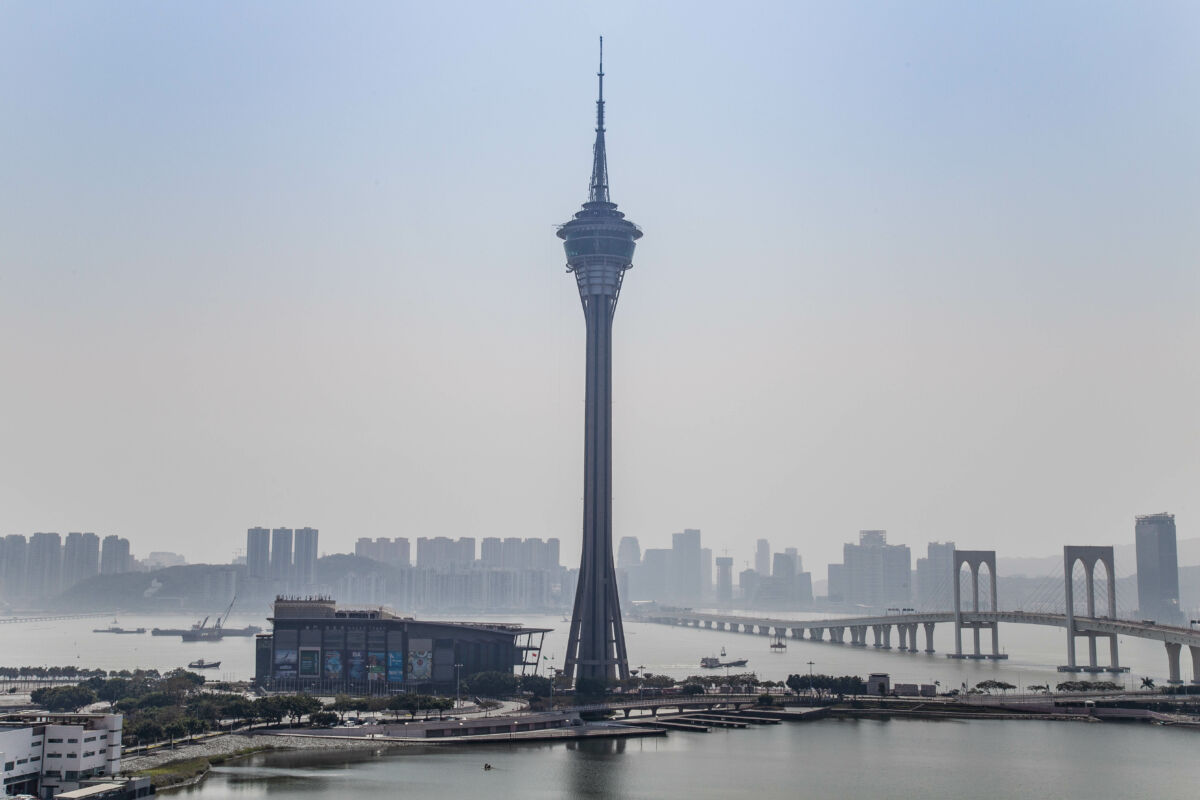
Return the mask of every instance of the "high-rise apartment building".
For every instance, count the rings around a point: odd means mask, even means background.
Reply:
[[[672,534],[671,560],[668,573],[671,598],[674,602],[684,606],[698,605],[702,598],[703,565],[702,560],[701,531],[694,529],[686,529],[682,532]]]
[[[10,602],[18,602],[25,598],[27,586],[27,567],[28,545],[25,535],[12,534],[3,537],[3,549],[0,553],[0,598]]]
[[[270,577],[270,556],[271,534],[266,527],[252,527],[247,530],[246,562],[248,576],[253,579],[264,579]]]
[[[860,531],[858,544],[844,544],[844,601],[877,609],[892,606],[907,606],[911,601],[911,553],[906,545],[887,545],[885,530],[866,530]]]
[[[287,584],[291,579],[293,566],[293,543],[294,531],[289,528],[277,528],[272,530],[271,537],[270,566],[270,578]]]
[[[1168,623],[1179,623],[1182,619],[1179,601],[1179,577],[1175,520],[1173,514],[1162,513],[1136,517],[1135,529],[1139,615]]]
[[[765,539],[760,539],[756,541],[755,562],[755,569],[761,576],[765,577],[770,575],[771,565],[771,554],[769,542]]]
[[[316,568],[318,556],[318,529],[305,527],[296,529],[294,535],[294,549],[293,562],[294,582],[297,589],[305,590],[310,588],[316,584]]]
[[[132,571],[133,566],[129,540],[115,535],[110,535],[103,538],[100,560],[100,572],[105,575],[120,574]]]
[[[410,566],[410,543],[408,539],[403,537],[392,539],[385,537],[379,537],[373,540],[367,536],[357,540],[355,550],[357,556],[396,566]]]
[[[927,546],[927,556],[916,560],[916,601],[918,610],[944,610],[951,609],[953,604],[953,570],[955,542],[940,543],[931,541]]]
[[[716,567],[716,599],[718,604],[722,606],[729,606],[732,602],[733,597],[732,586],[733,588],[732,577],[733,557],[722,556],[715,559]]]
[[[58,533],[37,532],[29,540],[27,565],[28,573],[28,594],[31,599],[38,600],[50,598],[58,594],[62,588],[62,549],[61,538]]]
[[[100,541],[98,536],[92,533],[69,532],[66,537],[63,548],[63,588],[67,589],[99,574],[99,559]]]
[[[503,566],[503,541],[498,537],[486,537],[481,540],[480,547],[480,561],[482,567],[489,568],[498,568]]]

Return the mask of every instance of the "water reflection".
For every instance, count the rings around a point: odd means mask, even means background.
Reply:
[[[572,791],[569,796],[606,800],[626,797],[627,793],[623,791],[624,762],[619,758],[626,752],[626,740],[622,738],[602,739],[595,738],[567,742],[566,750],[574,755],[567,759],[567,775]]]

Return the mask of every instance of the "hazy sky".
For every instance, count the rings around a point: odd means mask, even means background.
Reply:
[[[348,550],[357,536],[560,536],[566,564],[577,562],[581,519],[584,325],[555,228],[585,199],[593,133],[596,36],[605,35],[612,196],[645,231],[622,295],[615,326],[615,532],[658,547],[686,526],[741,565],[759,537],[799,549],[818,579],[860,528],[882,528],[920,553],[933,538],[1016,556],[1056,553],[1065,544],[1130,542],[1135,514],[1174,511],[1182,538],[1200,532],[1200,6],[1193,2],[867,3],[51,3],[0,3],[0,366],[0,533],[85,530],[129,536],[136,554],[168,548],[196,560],[228,560],[252,525],[320,527],[322,551]]]

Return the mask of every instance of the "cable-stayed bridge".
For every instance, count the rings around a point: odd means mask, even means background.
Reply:
[[[955,625],[955,651],[947,657],[967,659],[1004,659],[999,647],[999,623],[1050,626],[1064,629],[1067,635],[1067,664],[1057,667],[1062,672],[1117,673],[1129,670],[1119,664],[1118,637],[1128,636],[1164,642],[1170,683],[1181,683],[1180,657],[1182,648],[1188,646],[1192,660],[1192,682],[1200,685],[1200,630],[1144,619],[1129,619],[1118,613],[1111,547],[1064,547],[1064,572],[1059,576],[1061,597],[1057,610],[1035,608],[1049,604],[1043,585],[1027,599],[1035,609],[998,610],[994,551],[955,551],[951,610],[918,611],[906,608],[882,615],[799,620],[705,612],[667,607],[645,607],[635,611],[633,617],[649,622],[824,642],[827,632],[831,643],[918,653],[918,634],[923,628],[926,653],[933,653],[933,630],[938,623]],[[1076,655],[1076,639],[1087,640],[1087,663],[1079,664]],[[1099,664],[1097,642],[1108,639],[1109,653],[1108,664]],[[983,652],[980,633],[986,629],[991,635],[991,652]],[[973,650],[963,651],[963,630],[973,633]],[[1081,565],[1082,579],[1076,578]]]

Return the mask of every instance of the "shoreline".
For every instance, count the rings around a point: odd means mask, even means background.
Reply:
[[[201,782],[211,768],[263,752],[307,750],[355,750],[408,747],[408,742],[353,739],[342,739],[308,736],[284,736],[258,733],[250,734],[232,733],[178,746],[173,750],[158,751],[148,755],[141,755],[122,761],[121,774],[150,776],[157,791],[167,791]]]

